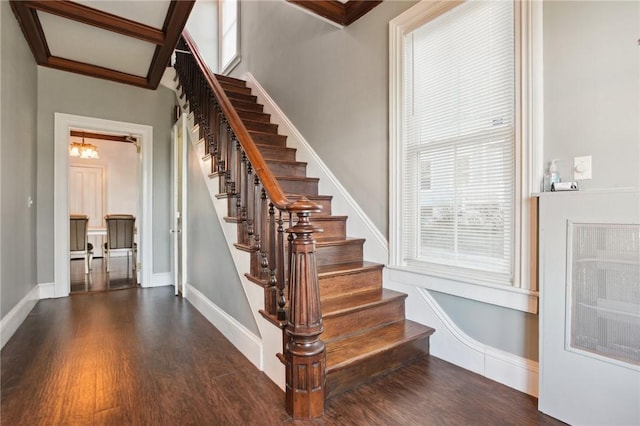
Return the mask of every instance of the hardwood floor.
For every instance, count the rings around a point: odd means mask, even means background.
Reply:
[[[105,264],[106,260],[102,258],[94,258],[92,264],[92,268],[87,275],[84,271],[84,263],[83,259],[75,259],[71,261],[70,268],[70,277],[71,293],[80,293],[87,292],[116,290],[135,287],[137,285],[135,281],[133,271],[129,271],[127,275],[127,257],[113,257],[111,260],[110,272],[106,272]]]
[[[284,410],[284,393],[248,361],[186,300],[174,296],[172,286],[148,289],[135,288],[113,292],[98,292],[58,299],[41,300],[1,352],[1,401],[0,422],[4,425],[266,425],[293,424],[348,425],[462,425],[470,424],[512,425],[562,424],[537,412],[535,399],[433,357],[422,359],[401,370],[328,401],[324,417],[313,422],[296,422],[290,419]]]

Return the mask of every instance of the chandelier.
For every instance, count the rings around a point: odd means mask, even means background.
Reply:
[[[72,157],[78,157],[84,159],[99,159],[99,157],[96,146],[92,144],[85,143],[84,138],[84,132],[83,134],[81,143],[76,142],[72,142],[69,147],[69,155]]]

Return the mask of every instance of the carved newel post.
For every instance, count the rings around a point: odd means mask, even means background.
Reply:
[[[292,205],[291,209],[298,217],[298,223],[286,232],[292,232],[297,236],[292,242],[292,252],[289,276],[289,286],[290,304],[288,321],[285,330],[288,336],[285,353],[286,373],[286,405],[288,413],[295,418],[309,419],[321,416],[324,412],[325,392],[325,346],[318,336],[324,331],[322,320],[316,260],[316,243],[311,234],[319,230],[310,224],[310,213],[321,209],[315,204],[303,197]]]

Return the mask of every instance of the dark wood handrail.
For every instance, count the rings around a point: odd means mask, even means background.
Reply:
[[[296,203],[296,200],[291,200],[287,198],[278,182],[271,172],[251,136],[218,80],[209,69],[199,52],[196,45],[187,30],[184,30],[182,35],[192,54],[194,59],[202,71],[216,98],[221,109],[253,168],[274,206],[281,210],[295,212],[303,205],[311,212],[321,212],[321,206],[309,201],[305,203]]]

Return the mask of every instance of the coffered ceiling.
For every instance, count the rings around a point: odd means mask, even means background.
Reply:
[[[152,89],[157,87],[188,18],[195,0],[172,0],[132,1],[124,0],[96,1],[80,0],[74,1],[56,0],[19,1],[11,0],[11,6],[34,56],[39,65]]]

